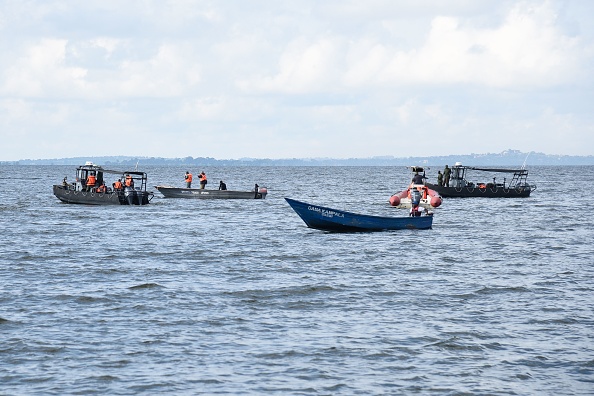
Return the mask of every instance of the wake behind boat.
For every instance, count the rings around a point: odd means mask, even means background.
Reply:
[[[433,215],[413,217],[388,217],[359,214],[306,203],[288,198],[284,198],[288,203],[307,225],[310,228],[328,231],[343,232],[353,232],[376,231],[392,230],[415,229],[429,229],[432,227]]]
[[[136,171],[122,171],[108,170],[101,167],[90,162],[86,162],[86,164],[77,168],[76,173],[76,178],[74,183],[68,183],[66,176],[61,185],[53,185],[53,191],[54,195],[63,202],[67,203],[97,205],[147,205],[153,197],[154,193],[146,191],[147,183],[147,173]],[[108,182],[106,179],[107,175],[112,175],[112,177]],[[114,183],[109,184],[113,178]]]
[[[194,188],[180,188],[164,185],[154,186],[165,198],[181,198],[204,199],[265,199],[268,190],[264,187],[259,187],[256,183],[254,190],[250,191],[226,190],[214,190]]]

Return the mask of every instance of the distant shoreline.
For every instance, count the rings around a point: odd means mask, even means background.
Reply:
[[[516,150],[508,150],[501,153],[475,154],[419,157],[397,157],[387,156],[364,158],[335,159],[331,158],[302,158],[280,159],[267,159],[249,158],[220,160],[208,157],[163,158],[159,157],[115,156],[96,156],[53,159],[26,159],[15,161],[0,161],[0,165],[81,165],[88,161],[103,166],[134,166],[138,164],[144,166],[150,165],[157,166],[410,166],[414,165],[427,166],[436,166],[453,165],[457,162],[470,166],[510,166],[515,167],[543,165],[594,165],[594,155],[586,156],[555,155],[531,152],[527,153]]]

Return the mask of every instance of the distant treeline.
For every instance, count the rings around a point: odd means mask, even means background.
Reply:
[[[54,159],[27,159],[16,161],[0,161],[1,165],[83,165],[87,160],[104,167],[115,166],[144,166],[148,165],[161,166],[279,166],[411,166],[415,165],[436,166],[453,165],[457,162],[470,166],[511,166],[515,167],[539,165],[594,165],[594,156],[553,155],[533,152],[526,153],[515,150],[508,150],[501,153],[455,155],[423,157],[405,157],[399,158],[388,156],[365,158],[350,158],[346,159],[318,158],[301,159],[297,158],[287,159],[261,159],[249,158],[221,160],[208,157],[198,157],[172,158],[150,157],[116,156],[94,157],[78,157]]]

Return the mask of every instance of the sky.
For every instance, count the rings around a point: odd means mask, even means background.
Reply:
[[[508,149],[564,155],[594,155],[594,0],[509,1],[475,0],[285,0],[281,1],[243,0],[0,0],[0,161],[120,155],[173,158],[208,157],[219,159],[262,158],[365,158],[377,156],[399,157],[502,152]]]

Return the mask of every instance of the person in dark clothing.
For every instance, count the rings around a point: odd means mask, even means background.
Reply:
[[[259,186],[256,182],[255,187],[255,198],[258,198],[259,194]]]
[[[415,172],[415,174],[412,179],[412,183],[415,184],[423,184],[423,177],[421,174],[420,176],[418,172]]]
[[[444,181],[443,186],[449,187],[450,176],[451,174],[451,169],[446,165],[443,173]]]
[[[219,190],[227,190],[227,187],[225,183],[221,180],[219,186]]]
[[[442,186],[443,184],[443,175],[440,170],[439,172],[438,170],[437,180],[438,186]]]

